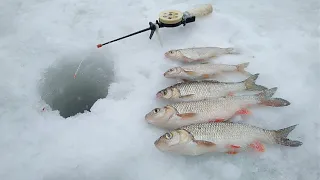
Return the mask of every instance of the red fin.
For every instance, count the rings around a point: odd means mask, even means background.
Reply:
[[[231,148],[240,148],[240,146],[234,145],[230,145]]]
[[[240,146],[236,145],[227,145],[226,148],[229,149],[231,149],[225,153],[230,154],[236,154],[239,152],[235,150],[241,148]]]
[[[195,76],[197,73],[193,71],[186,71],[185,69],[185,73],[192,76]]]
[[[234,151],[229,151],[225,153],[230,154],[234,155],[239,153],[235,151]]]
[[[257,141],[254,142],[249,145],[249,146],[255,150],[259,152],[265,152],[265,147],[261,142]]]
[[[229,96],[234,96],[234,93],[233,92],[229,92],[228,95]]]
[[[214,119],[216,120],[211,120],[211,122],[224,122],[226,120],[224,119]],[[210,121],[209,120],[209,122],[210,122]]]
[[[238,111],[237,110],[236,114],[241,115],[248,115],[253,114],[247,109],[242,109]]]
[[[176,115],[180,117],[184,120],[195,117],[196,115],[196,113],[185,113],[183,114],[178,114]]]
[[[203,73],[202,78],[210,78],[210,75],[208,74],[204,74]]]

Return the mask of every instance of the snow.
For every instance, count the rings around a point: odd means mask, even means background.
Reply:
[[[302,179],[315,180],[320,178],[319,165],[320,158],[319,101],[319,75],[320,57],[319,38],[320,34],[319,19],[319,0],[298,1],[286,0],[278,1],[274,0],[264,1],[245,0],[240,2],[235,0],[221,1],[122,0],[94,1],[82,0],[56,1],[36,0],[1,0],[0,5],[0,57],[1,61],[0,106],[0,179],[7,180],[16,180],[97,179],[170,179],[181,180],[196,179],[243,180],[258,179],[297,180]],[[253,110],[253,115],[244,122],[270,129],[279,129],[295,124],[300,124],[288,137],[304,142],[303,147],[291,148],[280,146],[267,146],[267,152],[260,154],[243,153],[237,155],[213,154],[196,157],[188,157],[159,152],[152,143],[166,131],[147,124],[144,120],[145,114],[154,108],[167,102],[155,100],[155,92],[175,82],[164,78],[163,73],[168,69],[178,64],[163,58],[164,51],[185,47],[202,46],[238,47],[242,49],[242,55],[221,57],[215,61],[233,64],[249,62],[248,72],[261,73],[256,83],[271,87],[279,87],[275,95],[291,102],[290,107],[280,108],[258,108]],[[89,112],[65,119],[56,111],[40,111],[45,105],[41,98],[39,83],[45,71],[62,59],[67,61],[65,57],[76,57],[69,62],[79,64],[82,57],[97,53],[114,63],[115,81],[110,85],[108,97],[97,101]],[[155,36],[151,41],[147,32],[97,49],[95,45],[147,27],[149,21],[154,21],[161,10],[175,8],[183,10],[200,3],[212,3],[215,11],[210,17],[200,18],[194,23],[180,28],[160,30],[164,46],[160,46]],[[71,77],[65,81],[73,81],[72,73],[75,69],[70,67]],[[80,68],[77,79],[83,74]],[[82,68],[86,68],[85,62]]]

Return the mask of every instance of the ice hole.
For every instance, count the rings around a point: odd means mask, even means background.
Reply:
[[[99,99],[107,97],[109,85],[113,82],[114,78],[113,67],[113,63],[103,55],[96,53],[91,53],[87,56],[75,56],[63,58],[55,63],[46,70],[40,83],[40,89],[41,98],[49,105],[52,110],[58,110],[62,117],[67,118],[75,115],[79,113],[89,112],[94,103]],[[76,78],[74,78],[74,74],[80,63],[83,58],[84,59],[78,72]]]

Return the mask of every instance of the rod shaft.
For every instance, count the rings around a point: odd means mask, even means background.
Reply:
[[[152,28],[148,27],[150,28],[146,28],[144,29],[130,34],[114,40],[107,42],[103,44],[99,44],[98,47],[98,48],[110,43],[123,39],[137,34],[150,30]]]

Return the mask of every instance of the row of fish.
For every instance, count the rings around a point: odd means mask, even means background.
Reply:
[[[170,59],[180,61],[189,64],[184,66],[175,67],[170,69],[164,73],[164,77],[171,78],[182,79],[183,81],[163,89],[156,93],[156,97],[172,101],[173,102],[162,107],[155,108],[145,115],[145,120],[152,125],[169,130],[155,141],[155,145],[160,151],[172,152],[187,155],[199,155],[211,152],[222,152],[230,154],[236,154],[241,151],[250,148],[261,152],[266,151],[263,143],[274,144],[278,144],[286,146],[297,147],[303,144],[299,141],[294,141],[287,138],[288,134],[297,126],[295,125],[279,130],[268,130],[250,125],[241,123],[235,123],[231,122],[232,118],[238,115],[246,115],[251,114],[249,108],[256,106],[282,107],[291,105],[286,99],[272,97],[277,90],[277,87],[271,88],[256,84],[259,74],[252,74],[244,70],[250,63],[245,63],[237,65],[215,64],[211,64],[206,61],[224,54],[236,54],[235,48],[201,47],[199,48],[191,48],[166,51],[165,56]],[[217,74],[229,71],[237,71],[248,76],[248,78],[239,82],[222,82],[212,79]],[[244,91],[258,91],[254,94],[244,95],[235,95],[236,93]],[[190,63],[199,62],[196,64]]]

